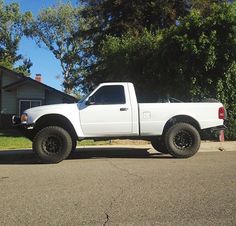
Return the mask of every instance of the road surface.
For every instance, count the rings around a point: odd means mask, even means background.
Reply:
[[[161,154],[147,148],[103,147],[96,147],[92,148],[81,148],[62,163],[51,165],[39,164],[32,151],[27,150],[11,151],[0,151],[0,226],[29,225],[56,225],[146,225],[190,225],[220,225],[236,225],[236,151],[225,151],[201,152],[188,159],[175,159],[170,156]]]

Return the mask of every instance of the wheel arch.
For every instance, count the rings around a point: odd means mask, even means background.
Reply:
[[[34,128],[35,134],[40,130],[48,126],[58,126],[64,129],[70,134],[73,139],[78,139],[77,134],[73,125],[70,120],[66,117],[62,115],[58,114],[47,114],[38,118],[36,122]]]
[[[165,134],[170,127],[177,123],[187,123],[193,126],[194,127],[200,132],[201,128],[200,125],[197,120],[190,116],[186,115],[178,115],[176,116],[175,116],[169,119],[166,123],[163,129],[162,135],[163,134]]]

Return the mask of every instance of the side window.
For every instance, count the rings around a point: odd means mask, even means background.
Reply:
[[[125,104],[125,98],[124,87],[121,85],[112,85],[110,86],[104,86],[99,89],[92,97],[92,98],[95,103],[95,105],[99,105],[116,104]]]

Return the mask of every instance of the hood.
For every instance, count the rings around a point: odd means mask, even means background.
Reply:
[[[78,104],[77,103],[73,103],[67,104],[69,103],[64,103],[62,104],[45,105],[31,108],[26,110],[25,113],[27,113],[27,114],[31,112],[45,111],[49,111],[54,110],[54,111],[58,109],[66,109],[72,107],[70,106],[74,106]]]

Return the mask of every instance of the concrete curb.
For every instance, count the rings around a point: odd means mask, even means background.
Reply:
[[[199,151],[200,152],[211,152],[230,151],[236,151],[236,141],[217,142],[203,141],[202,140],[201,145]],[[98,149],[100,148],[105,149],[120,148],[124,148],[143,149],[149,149],[149,152],[156,152],[156,150],[154,150],[151,144],[139,144],[141,145],[133,144],[129,144],[125,145],[121,144],[122,145],[102,145],[82,146],[77,146],[77,149]],[[6,151],[29,150],[33,150],[30,148],[24,148],[20,149],[14,149],[0,150],[1,151]]]
[[[228,142],[218,142],[202,141],[201,144],[199,151],[200,152],[212,152],[229,151],[236,151],[236,141]],[[101,148],[105,149],[116,148],[125,148],[144,149],[149,149],[149,152],[155,152],[157,151],[153,149],[152,145],[148,144],[144,144],[146,145],[108,145],[90,146],[77,146],[78,149],[92,149]]]

